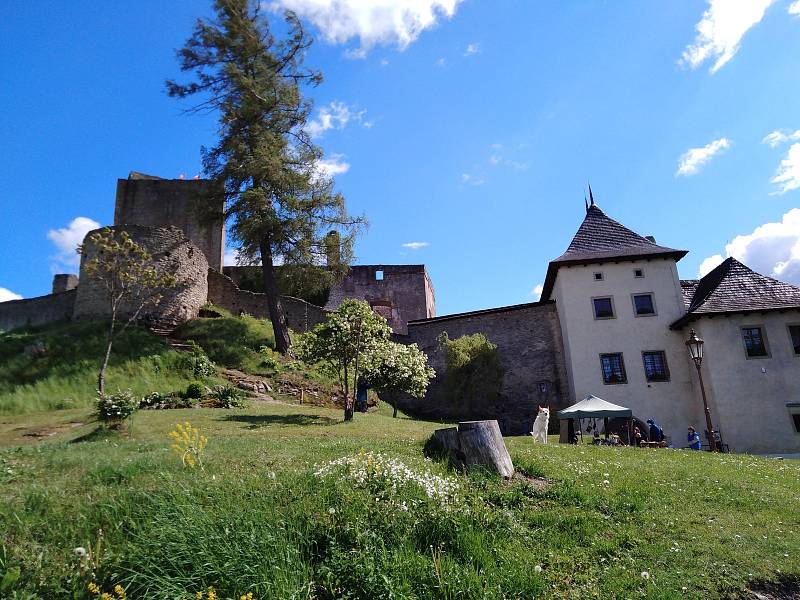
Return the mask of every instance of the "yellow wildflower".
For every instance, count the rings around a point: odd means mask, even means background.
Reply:
[[[114,591],[117,596],[119,600],[126,600],[126,593],[123,587],[119,584],[118,584],[114,587]]]
[[[111,594],[107,592],[103,592],[100,596],[100,600],[114,600]]]
[[[90,592],[95,595],[99,595],[101,590],[100,589],[98,585],[94,582],[89,582],[91,583],[88,583],[87,587]]]
[[[214,588],[209,586],[208,591],[208,597],[207,595],[208,600],[218,600],[218,597]]]

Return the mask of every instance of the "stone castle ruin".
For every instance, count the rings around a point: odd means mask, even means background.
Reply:
[[[568,393],[558,316],[553,303],[535,303],[436,317],[434,287],[425,265],[352,265],[343,279],[333,284],[321,306],[299,298],[283,295],[282,302],[289,326],[296,331],[308,331],[346,298],[364,300],[388,321],[398,341],[418,344],[439,374],[443,373],[444,358],[435,339],[445,331],[451,338],[481,332],[497,345],[504,372],[500,399],[467,409],[443,398],[441,375],[434,380],[425,399],[402,398],[398,405],[411,414],[433,418],[459,418],[466,417],[498,419],[504,434],[517,434],[529,431],[540,405],[565,406]],[[222,193],[208,180],[165,179],[132,171],[127,179],[118,179],[113,227],[125,230],[135,241],[148,250],[158,267],[176,275],[179,285],[165,292],[159,305],[140,315],[146,322],[172,329],[198,316],[206,302],[226,309],[237,315],[245,313],[258,318],[269,318],[265,294],[243,289],[247,277],[253,278],[253,267],[224,265],[225,234]],[[51,295],[0,303],[0,330],[40,325],[59,320],[105,317],[107,310],[90,275],[81,270],[79,274],[55,274]],[[215,208],[214,194],[221,198]],[[92,254],[89,247],[82,261]]]
[[[265,295],[241,289],[238,285],[248,267],[224,266],[225,230],[223,216],[224,196],[212,181],[204,180],[165,179],[132,171],[127,179],[118,179],[113,228],[123,229],[150,253],[160,267],[176,275],[179,281],[175,290],[166,292],[161,303],[146,315],[147,320],[175,327],[197,316],[202,306],[208,302],[238,314],[245,313],[261,318],[269,317]],[[288,295],[281,298],[289,326],[297,331],[306,331],[324,319],[324,312],[335,309],[345,297],[366,300],[376,311],[385,316],[396,333],[406,334],[409,320],[435,317],[435,297],[433,287],[424,265],[361,265],[351,267],[349,273],[330,290],[324,307]],[[0,330],[39,325],[58,320],[104,316],[105,310],[91,277],[83,272],[79,274],[59,274],[54,276],[51,295],[0,303]]]

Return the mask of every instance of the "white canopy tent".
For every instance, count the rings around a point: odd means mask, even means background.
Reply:
[[[561,431],[560,442],[565,443],[570,443],[569,425],[573,420],[592,419],[604,419],[604,433],[608,438],[608,419],[623,418],[628,418],[628,440],[631,440],[633,414],[631,409],[608,402],[593,395],[590,395],[577,403],[563,410],[558,411],[557,415],[561,422]]]
[[[559,419],[609,418],[619,418],[632,417],[632,410],[606,401],[593,395],[590,395],[577,403],[557,413]]]

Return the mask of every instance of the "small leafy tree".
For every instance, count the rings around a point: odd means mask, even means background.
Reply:
[[[299,356],[308,362],[320,362],[325,364],[338,376],[345,403],[344,417],[347,422],[353,418],[358,377],[370,363],[370,356],[388,343],[392,331],[385,318],[375,313],[365,301],[347,299],[341,303],[337,309],[328,315],[326,321],[316,326],[313,331],[300,336],[297,352]]]
[[[386,394],[393,406],[393,417],[397,417],[397,395],[404,393],[419,398],[425,395],[430,380],[435,376],[435,372],[428,364],[427,355],[418,348],[416,344],[406,345],[389,341],[371,359],[367,378],[370,385],[377,390]]]
[[[454,403],[463,407],[466,412],[471,412],[473,406],[494,402],[499,398],[504,373],[496,345],[492,343],[481,333],[465,335],[453,340],[444,332],[437,339],[440,349],[445,354],[445,367],[444,388],[449,400]]]
[[[161,299],[160,290],[176,286],[176,280],[173,275],[161,272],[153,265],[151,255],[124,231],[119,231],[106,227],[88,236],[88,247],[85,242],[77,251],[89,257],[82,266],[82,271],[97,281],[110,313],[110,322],[107,337],[107,346],[98,376],[98,391],[101,395],[105,393],[105,374],[111,353],[115,335],[122,332],[136,320],[145,306],[158,304]],[[121,328],[117,329],[117,318],[124,310],[127,316]]]

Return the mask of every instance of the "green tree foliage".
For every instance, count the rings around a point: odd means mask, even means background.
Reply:
[[[232,220],[231,235],[238,245],[241,264],[254,264],[261,260],[263,285],[274,330],[277,351],[286,352],[290,343],[274,269],[275,257],[280,257],[284,264],[321,264],[330,250],[329,230],[340,230],[339,252],[342,268],[351,260],[353,239],[365,220],[347,215],[343,196],[335,192],[333,180],[320,167],[321,149],[313,143],[305,128],[312,103],[304,97],[302,87],[319,85],[322,79],[320,72],[304,67],[303,62],[311,41],[294,14],[286,12],[287,36],[280,41],[275,38],[257,0],[215,0],[215,20],[197,20],[192,36],[178,52],[181,71],[194,73],[194,79],[187,83],[167,82],[168,95],[179,98],[198,96],[201,100],[187,112],[219,112],[219,141],[213,148],[203,149],[203,163],[206,176],[223,184],[226,198],[226,217]]]
[[[344,301],[336,310],[328,315],[326,322],[316,326],[313,331],[303,335],[297,347],[300,355],[305,361],[323,363],[339,377],[342,392],[345,397],[345,420],[352,419],[359,378],[378,390],[389,394],[406,393],[419,397],[424,395],[428,384],[435,373],[427,364],[427,356],[414,345],[407,346],[390,341],[391,331],[385,318],[375,313],[366,302],[350,299]]]
[[[283,296],[291,296],[302,299],[317,306],[324,306],[328,299],[331,286],[338,279],[336,271],[315,265],[282,265],[275,268],[276,278],[279,292]],[[240,272],[239,279],[239,288],[245,290],[263,294],[264,288],[260,268],[256,267],[243,267]]]
[[[496,401],[499,397],[503,376],[503,371],[496,345],[492,343],[481,333],[462,336],[452,341],[445,331],[437,339],[441,350],[445,356],[445,392],[450,401],[464,408],[466,412],[472,412],[473,407]]]
[[[161,302],[161,290],[176,286],[176,280],[174,276],[156,269],[148,251],[131,239],[127,232],[104,228],[88,236],[89,245],[84,244],[77,250],[83,254],[89,253],[82,266],[82,270],[98,282],[110,313],[110,322],[107,337],[107,346],[98,376],[98,390],[101,395],[105,393],[105,375],[111,353],[115,335],[123,331],[136,320],[144,307],[150,305],[155,306]],[[127,317],[121,328],[117,331],[117,319],[124,310]]]
[[[369,385],[385,395],[389,398],[394,410],[393,416],[397,417],[397,395],[405,393],[418,398],[425,395],[429,382],[435,376],[435,372],[428,364],[427,355],[420,350],[416,344],[406,345],[393,342],[388,342],[379,352],[370,357],[367,379]]]

